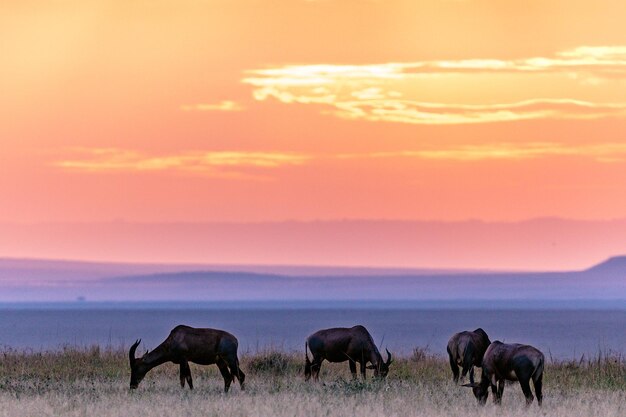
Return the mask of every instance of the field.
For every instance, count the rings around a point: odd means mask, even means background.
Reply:
[[[485,408],[477,405],[470,390],[452,384],[446,359],[417,348],[411,357],[397,358],[393,365],[386,381],[352,381],[346,364],[323,364],[320,384],[304,383],[303,378],[303,355],[299,353],[268,352],[242,356],[241,365],[247,375],[246,390],[242,392],[236,384],[227,395],[222,393],[223,381],[215,366],[205,367],[192,365],[195,390],[181,389],[178,380],[178,366],[166,364],[151,371],[136,391],[128,391],[129,373],[127,353],[120,349],[67,349],[49,352],[27,352],[4,350],[0,357],[0,416],[212,416],[403,416],[492,416],[496,413],[508,416],[589,416],[622,417],[626,415],[626,358],[619,355],[605,355],[589,360],[556,363],[548,358],[544,378],[544,404],[541,409],[534,403],[527,409],[518,383],[507,385],[500,408],[492,404],[491,395]]]

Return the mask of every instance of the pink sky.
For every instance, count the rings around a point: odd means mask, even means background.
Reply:
[[[3,59],[0,79],[0,222],[36,224],[43,222],[98,222],[122,219],[132,222],[257,222],[294,220],[371,219],[457,221],[471,219],[509,222],[546,216],[601,221],[626,217],[626,31],[622,30],[626,4],[620,0],[583,1],[443,0],[316,0],[98,1],[6,2],[0,6],[0,35]],[[52,248],[32,254],[62,256]]]

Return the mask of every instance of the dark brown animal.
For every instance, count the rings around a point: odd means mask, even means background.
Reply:
[[[506,380],[519,382],[526,399],[526,404],[530,405],[534,398],[529,384],[532,379],[539,407],[542,403],[542,381],[544,366],[544,355],[537,349],[529,345],[513,344],[505,344],[499,341],[495,341],[488,348],[483,357],[481,379],[479,383],[474,383],[463,385],[473,388],[474,394],[481,405],[485,404],[488,396],[488,389],[490,385],[494,396],[494,403],[500,404]]]
[[[353,378],[356,378],[356,363],[360,363],[360,372],[363,378],[366,379],[366,369],[373,369],[375,377],[386,378],[392,359],[390,353],[387,349],[387,362],[383,360],[371,336],[364,326],[358,325],[351,328],[335,328],[320,330],[309,336],[305,344],[305,379],[309,380],[312,376],[314,380],[318,380],[322,362],[326,360],[334,363],[348,361]],[[307,347],[314,357],[312,363],[308,356]],[[368,362],[372,365],[366,366]]]
[[[447,346],[447,350],[449,357],[449,361],[453,374],[453,379],[455,383],[459,381],[459,366],[463,367],[462,368],[461,378],[465,378],[469,370],[469,377],[470,383],[474,383],[474,366],[480,367],[483,359],[483,356],[487,348],[491,343],[487,334],[481,327],[473,331],[465,331],[454,334],[450,339]]]
[[[172,362],[180,365],[180,383],[183,389],[186,381],[192,390],[193,385],[189,362],[204,365],[216,364],[224,379],[224,391],[228,392],[230,386],[236,377],[239,381],[240,387],[244,389],[245,375],[239,367],[239,361],[237,356],[238,342],[234,335],[224,331],[213,329],[194,328],[187,326],[179,325],[172,330],[166,340],[153,350],[148,352],[140,358],[135,358],[135,352],[141,340],[136,341],[130,348],[129,353],[130,366],[131,370],[130,389],[136,389],[146,374],[153,368],[166,362]]]

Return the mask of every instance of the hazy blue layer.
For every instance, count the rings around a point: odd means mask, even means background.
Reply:
[[[626,352],[626,311],[623,301],[615,301],[614,305],[574,302],[559,304],[524,305],[523,301],[513,302],[513,308],[505,308],[501,303],[466,307],[462,304],[366,301],[362,302],[292,303],[196,303],[191,305],[180,303],[122,303],[0,304],[0,347],[38,350],[59,348],[64,345],[85,346],[96,344],[103,346],[127,346],[137,338],[142,338],[145,348],[155,348],[176,324],[226,329],[238,337],[241,352],[254,352],[271,347],[304,352],[304,341],[307,335],[320,328],[347,326],[362,324],[368,328],[376,341],[394,352],[408,354],[416,346],[425,347],[444,356],[447,339],[455,332],[482,326],[493,340],[532,344],[554,358],[579,358],[582,354],[595,356],[600,352]]]
[[[531,300],[523,299],[501,300],[494,299],[474,300],[374,300],[285,300],[207,301],[101,301],[39,302],[0,302],[0,311],[7,310],[143,310],[147,309],[168,310],[174,309],[187,310],[205,310],[226,309],[230,310],[303,309],[377,309],[387,310],[408,309],[428,310],[433,309],[481,309],[488,310],[497,309],[508,310],[512,309],[555,310],[626,310],[626,300],[619,299],[611,300],[586,299],[568,300]]]

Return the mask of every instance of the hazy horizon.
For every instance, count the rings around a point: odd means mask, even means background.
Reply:
[[[515,222],[489,222],[474,220],[458,222],[423,221],[360,220],[259,222],[175,222],[157,223],[117,221],[113,222],[35,223],[30,224],[0,223],[0,257],[63,259],[108,262],[240,265],[348,266],[353,267],[463,270],[555,271],[584,269],[613,256],[626,254],[626,219],[599,221],[586,221],[552,218],[542,218]]]
[[[228,267],[216,265],[124,264],[77,262],[65,261],[0,259],[0,302],[63,301],[186,301],[190,302],[259,301],[296,301],[316,300],[337,301],[392,300],[418,303],[437,300],[459,306],[489,306],[489,301],[530,300],[539,306],[568,301],[581,307],[598,304],[603,299],[613,308],[618,300],[626,305],[626,256],[609,259],[582,271],[547,272],[448,271],[442,270],[309,267],[232,265]]]

